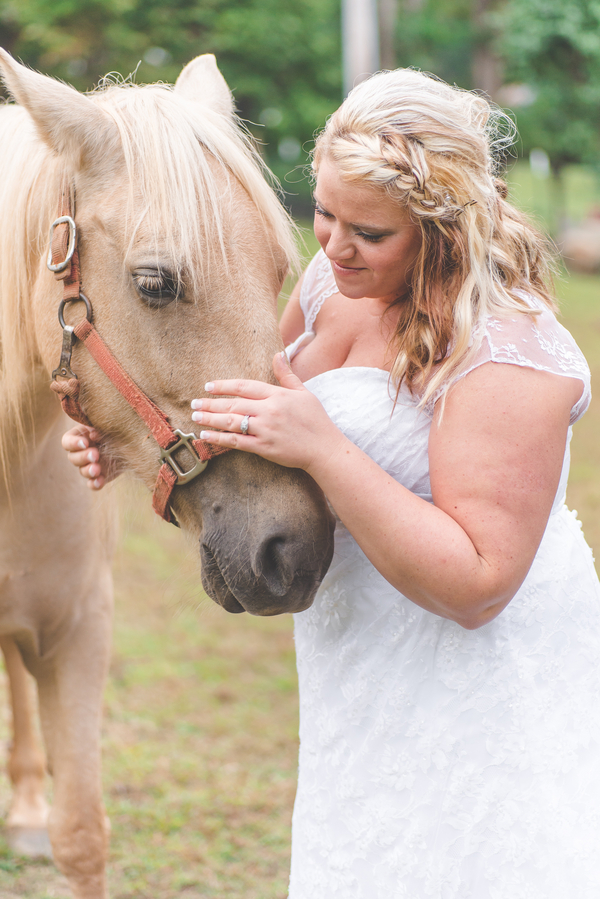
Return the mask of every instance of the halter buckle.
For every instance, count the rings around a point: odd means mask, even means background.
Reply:
[[[167,462],[177,477],[176,485],[179,485],[188,483],[205,470],[208,464],[208,460],[204,461],[200,459],[196,450],[192,442],[198,438],[193,434],[186,434],[178,429],[174,429],[174,433],[179,439],[175,444],[167,449],[160,448],[160,452],[161,462]],[[187,471],[182,468],[172,454],[184,446],[196,461],[193,467]]]
[[[47,261],[47,266],[49,270],[56,273],[64,271],[71,261],[76,247],[76,223],[72,217],[65,215],[57,218],[51,225],[49,236],[49,249]],[[61,224],[67,224],[69,231],[68,247],[65,259],[57,263],[52,263],[52,241],[55,228]]]
[[[75,339],[73,326],[63,325],[63,340],[60,359],[58,367],[52,373],[52,380],[55,381],[60,377],[68,379],[77,379],[77,375],[72,370],[70,366],[74,341]]]

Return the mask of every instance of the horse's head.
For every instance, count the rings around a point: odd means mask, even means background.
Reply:
[[[185,68],[173,90],[165,86],[109,86],[89,96],[20,66],[2,51],[0,62],[9,90],[35,123],[37,133],[48,148],[32,188],[32,206],[39,207],[39,231],[46,233],[57,212],[60,182],[65,173],[73,184],[83,289],[92,304],[96,328],[128,374],[168,417],[173,427],[192,433],[190,399],[201,395],[206,380],[237,377],[272,381],[271,359],[281,346],[276,319],[276,299],[294,247],[287,217],[264,179],[255,156],[234,118],[231,95],[211,56],[200,57]],[[206,470],[189,484],[175,488],[171,502],[179,523],[199,538],[203,583],[210,596],[230,611],[268,615],[308,608],[332,554],[333,523],[321,490],[302,472],[281,468],[254,456],[232,452],[211,461]],[[106,437],[106,449],[152,487],[160,467],[159,448],[141,420],[77,342],[71,363],[81,385],[80,402],[89,419]],[[33,291],[36,342],[41,362],[50,372],[59,361],[61,334],[56,315],[62,292],[39,253]],[[73,323],[84,315],[83,304],[75,303],[64,316]],[[28,138],[32,147],[40,141],[33,131]]]

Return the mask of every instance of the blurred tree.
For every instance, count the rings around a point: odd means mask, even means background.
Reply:
[[[291,169],[305,164],[314,132],[323,126],[326,118],[338,105],[341,97],[340,0],[0,0],[0,43],[32,67],[61,78],[80,89],[90,89],[108,70],[126,75],[137,68],[135,79],[139,82],[160,80],[173,82],[184,64],[199,53],[214,52],[219,66],[234,93],[240,116],[250,122],[252,132],[263,144],[267,161],[291,192],[301,188],[284,180]],[[301,173],[290,176],[292,181],[303,181]]]
[[[498,46],[504,60],[507,81],[527,85],[522,106],[515,104],[519,129],[524,149],[543,148],[548,155],[553,172],[557,175],[566,164],[585,163],[600,166],[600,4],[594,0],[507,0],[495,16],[499,35]]]
[[[538,147],[545,148],[555,173],[568,163],[600,164],[600,3],[596,0],[403,0],[395,30],[398,64],[419,66],[463,87],[477,88],[502,101],[512,96],[525,151]],[[503,81],[521,87],[521,91],[501,91]]]
[[[184,63],[201,52],[214,52],[235,95],[240,113],[263,144],[265,157],[290,192],[309,196],[301,174],[314,133],[337,106],[342,94],[340,31],[340,0],[0,0],[0,43],[32,66],[86,90],[110,69],[126,75],[139,64],[135,77],[137,81],[174,80]],[[378,0],[384,66],[414,65],[464,87],[480,89],[516,112],[524,149],[545,148],[557,181],[565,164],[582,162],[600,165],[600,0]],[[499,87],[503,81],[519,89],[511,92]]]
[[[556,211],[555,231],[560,224],[565,206],[562,171],[567,164],[588,164],[600,169],[600,0],[401,0],[396,29],[396,54],[399,65],[414,65],[464,87],[482,90],[501,106],[509,107],[518,125],[521,141],[519,150],[528,155],[532,150],[542,149],[548,154],[552,175],[553,204]]]
[[[516,95],[523,99],[512,104],[525,153],[541,149],[546,153],[550,163],[552,203],[555,219],[551,225],[553,233],[559,233],[565,225],[566,199],[562,173],[567,164],[589,164],[600,174],[600,4],[594,0],[507,0],[495,17],[499,36],[498,48],[504,58],[507,80],[517,87]]]
[[[471,62],[476,30],[473,13],[474,0],[400,0],[396,25],[396,54],[397,66],[414,66],[428,72],[432,72],[450,83],[456,83],[463,87],[472,87]]]

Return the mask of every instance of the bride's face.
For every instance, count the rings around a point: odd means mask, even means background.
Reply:
[[[355,300],[366,296],[390,303],[406,295],[410,288],[410,274],[418,255],[421,243],[420,228],[411,222],[407,211],[388,196],[384,190],[367,184],[362,185],[342,180],[333,162],[325,157],[319,167],[314,195],[315,203],[314,231],[319,243],[330,260],[338,289],[344,295]]]

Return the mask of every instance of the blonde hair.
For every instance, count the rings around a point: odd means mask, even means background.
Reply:
[[[324,156],[334,162],[344,181],[373,184],[406,208],[421,233],[421,249],[411,274],[411,300],[400,305],[400,316],[391,344],[395,357],[391,374],[398,391],[404,381],[426,403],[467,366],[479,347],[476,325],[489,314],[533,313],[520,291],[533,294],[551,308],[555,308],[550,286],[552,256],[548,242],[507,200],[506,184],[497,177],[499,158],[512,144],[517,133],[513,121],[478,95],[451,86],[431,76],[407,68],[376,74],[353,90],[318,137],[313,155],[313,170],[316,174]]]

